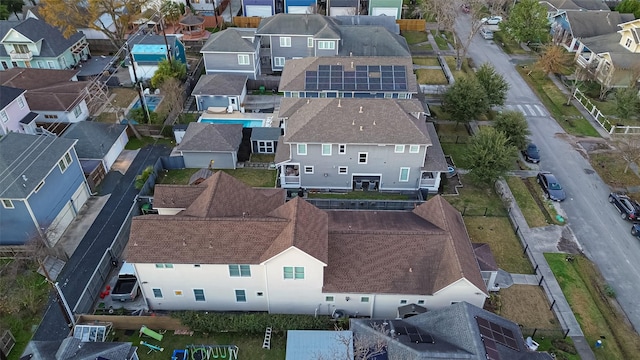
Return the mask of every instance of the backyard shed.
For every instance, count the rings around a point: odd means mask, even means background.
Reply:
[[[180,144],[176,149],[179,155],[183,156],[186,168],[203,168],[226,169],[235,169],[238,160],[238,151],[243,137],[242,133],[243,127],[241,124],[222,124],[190,123]]]
[[[277,127],[256,127],[252,128],[251,135],[251,147],[252,153],[261,154],[275,154],[276,149],[277,145],[278,139],[282,134],[282,129]]]

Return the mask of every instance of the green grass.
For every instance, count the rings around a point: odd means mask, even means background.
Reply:
[[[224,169],[221,170],[236,178],[242,181],[246,184],[252,187],[267,187],[272,188],[275,186],[276,174],[276,170],[256,169]]]
[[[589,344],[594,344],[597,339],[604,337],[604,347],[594,351],[597,359],[628,359],[635,358],[640,351],[640,337],[627,323],[623,315],[616,311],[617,307],[612,304],[604,292],[605,283],[594,264],[589,261],[586,257],[577,255],[572,256],[573,261],[567,261],[566,254],[553,253],[544,255],[572,309]]]
[[[361,200],[359,199],[368,200],[410,200],[407,195],[380,192],[358,191],[353,191],[346,193],[309,193],[308,196],[309,198],[330,199],[338,199]]]
[[[539,343],[538,351],[545,351],[556,354],[556,359],[577,360],[581,360],[581,357],[577,354],[572,354],[568,352],[563,351],[558,348],[559,343],[565,343],[573,346],[573,342],[569,336],[565,339],[558,337],[544,337],[536,336],[535,341]]]
[[[534,91],[561,127],[567,132],[573,135],[599,137],[599,133],[595,130],[588,120],[584,118],[578,110],[573,106],[566,106],[567,96],[544,74],[535,70],[529,75],[530,68],[519,66],[516,68],[523,78]]]
[[[422,51],[432,51],[433,49],[432,45],[429,43],[423,43],[421,44],[417,45],[412,45],[409,47],[413,50]]]
[[[531,227],[540,227],[548,225],[546,218],[529,190],[521,178],[512,176],[505,178],[510,189],[513,194],[517,204],[522,212],[530,228]]]
[[[439,69],[417,69],[415,71],[417,78],[417,82],[420,84],[443,85],[449,84],[445,76],[443,71]]]
[[[156,184],[186,185],[189,185],[189,180],[192,175],[200,169],[175,169],[173,170],[165,170],[160,173],[156,180]]]
[[[475,74],[469,65],[468,61],[467,59],[463,60],[461,70],[456,70],[456,61],[455,57],[451,56],[446,56],[445,59],[455,79],[457,80],[462,78],[475,77]]]
[[[183,113],[179,115],[177,122],[179,124],[187,124],[192,122],[196,122],[198,119],[198,114],[188,113]]]
[[[591,165],[605,182],[610,186],[615,188],[619,188],[631,186],[640,186],[640,178],[629,168],[626,173],[624,171],[627,164],[619,153],[598,153],[589,155]]]
[[[458,210],[467,214],[472,214],[484,215],[486,209],[487,216],[498,216],[505,217],[508,215],[500,197],[495,192],[491,186],[477,186],[465,180],[464,175],[461,175],[463,187],[459,189],[460,195],[456,196],[449,196],[445,199],[450,203]]]
[[[464,124],[457,124],[439,123],[435,125],[438,134],[444,136],[451,136],[470,137],[469,132]]]
[[[258,154],[252,153],[250,157],[250,162],[263,163],[269,163],[274,162],[275,155],[269,154]]]
[[[441,32],[437,34],[434,31],[432,34],[437,45],[440,50],[449,50],[448,41],[444,38],[442,36],[443,32]]]
[[[422,31],[405,31],[400,35],[404,36],[408,44],[408,45],[412,45],[428,41],[427,33]]]
[[[467,159],[466,155],[469,150],[469,144],[465,144],[461,143],[457,144],[453,143],[441,143],[445,155],[450,155],[455,163],[456,167],[464,169],[468,169],[472,166]]]
[[[519,43],[512,38],[507,35],[504,31],[495,31],[494,34],[494,42],[502,47],[503,51],[508,54],[527,54],[529,53],[522,48]]]
[[[148,145],[156,144],[164,144],[170,147],[176,146],[175,144],[171,139],[167,139],[163,138],[157,139],[153,137],[142,137],[142,139],[138,139],[134,136],[129,138],[129,141],[125,147],[126,150],[136,150],[144,147]]]
[[[413,57],[412,59],[414,64],[418,65],[429,66],[440,66],[440,64],[437,58],[433,57]]]
[[[442,110],[442,106],[436,105],[430,105],[429,108],[431,113],[434,118],[441,120],[451,120],[451,116],[447,113]]]

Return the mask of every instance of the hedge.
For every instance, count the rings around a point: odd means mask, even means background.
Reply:
[[[257,334],[264,333],[266,327],[271,327],[273,332],[284,332],[287,330],[330,330],[334,329],[334,322],[330,317],[326,316],[315,317],[310,315],[276,314],[260,313],[226,313],[208,312],[184,311],[171,314],[180,320],[193,331],[208,333],[223,332],[227,331],[232,332],[253,333]]]

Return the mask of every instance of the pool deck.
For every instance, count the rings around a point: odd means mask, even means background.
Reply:
[[[278,121],[272,121],[269,123],[268,119],[277,119],[278,117],[277,112],[273,113],[257,113],[247,112],[243,113],[239,111],[235,111],[231,113],[210,113],[206,111],[201,114],[201,115],[198,121],[210,119],[227,119],[250,120],[262,120],[267,122],[266,126],[278,127]]]

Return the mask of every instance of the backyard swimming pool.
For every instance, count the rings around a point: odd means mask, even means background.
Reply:
[[[259,119],[201,119],[198,121],[203,123],[218,124],[242,124],[244,128],[263,127],[264,120]]]
[[[159,96],[145,95],[145,101],[150,112],[155,111],[155,110],[161,102],[163,98],[163,96]],[[135,101],[136,102],[132,105],[131,109],[136,109],[141,107],[140,103],[140,99],[139,99]]]

